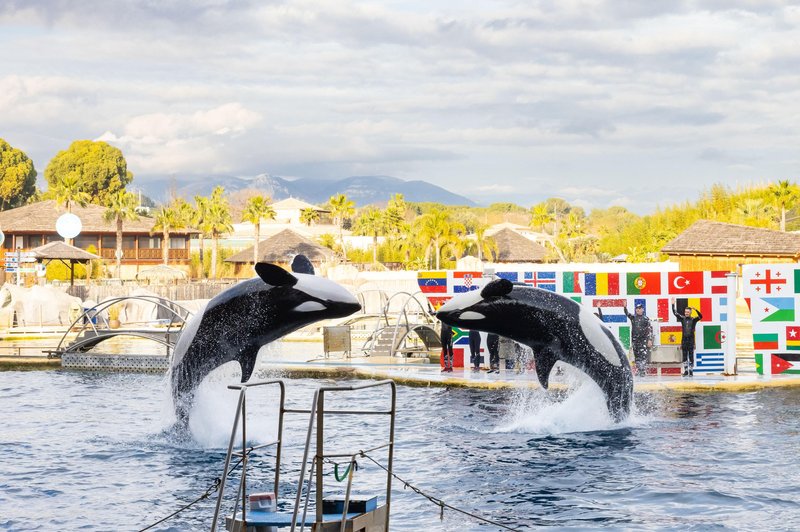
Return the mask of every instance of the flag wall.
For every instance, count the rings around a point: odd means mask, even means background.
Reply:
[[[720,372],[724,370],[716,361],[723,348],[727,298],[727,271],[670,272],[588,272],[548,270],[545,265],[540,269],[509,266],[494,273],[496,277],[562,294],[589,308],[594,313],[600,313],[605,324],[617,337],[626,349],[630,349],[630,322],[624,314],[625,306],[632,315],[637,304],[645,306],[645,314],[654,320],[655,344],[680,345],[680,326],[672,311],[670,300],[675,299],[677,310],[682,314],[685,307],[690,306],[699,310],[704,315],[696,330],[696,372]],[[418,272],[418,283],[433,307],[437,308],[455,294],[479,289],[492,279],[482,277],[481,272],[448,271]],[[796,344],[792,346],[800,356],[800,329],[798,327]],[[705,363],[699,363],[708,353]]]
[[[751,311],[755,360],[758,373],[764,374],[764,355],[771,355],[771,374],[800,374],[800,264],[756,264],[743,266],[742,284],[743,294]]]

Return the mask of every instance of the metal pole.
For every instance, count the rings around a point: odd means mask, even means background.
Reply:
[[[320,527],[324,519],[322,518],[323,512],[323,468],[324,442],[323,438],[324,432],[324,390],[321,390],[318,398],[317,413],[316,457],[315,501],[316,505],[316,525]]]
[[[727,273],[727,321],[724,326],[725,330],[724,361],[724,374],[729,375],[734,375],[737,373],[736,358],[736,307],[737,285],[738,273]]]

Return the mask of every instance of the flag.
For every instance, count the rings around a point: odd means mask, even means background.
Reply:
[[[753,336],[754,350],[771,351],[779,350],[778,337],[778,333],[769,333],[755,334],[754,332]]]
[[[668,272],[668,294],[704,294],[703,271],[697,272]]]
[[[570,300],[571,299],[577,303],[580,304],[582,304],[582,297],[580,296],[570,296]]]
[[[619,273],[588,273],[584,275],[585,287],[585,295],[619,295]]]
[[[773,353],[771,357],[771,373],[774,375],[783,373],[794,374],[800,374],[800,355],[792,353]],[[755,353],[754,357],[756,364],[757,373],[763,374],[763,361],[764,355],[760,353]]]
[[[626,273],[627,283],[627,295],[657,295],[661,294],[661,272],[647,272],[643,273]]]
[[[724,372],[724,354],[720,352],[696,352],[694,372],[703,373],[720,373]]]
[[[591,303],[594,308],[602,309],[600,312],[602,313],[601,318],[604,323],[623,323],[627,322],[627,318],[622,307],[626,306],[626,299],[596,299]]]
[[[727,294],[727,279],[728,271],[710,271],[710,279],[709,286],[711,294]]]
[[[453,278],[452,293],[463,293],[478,289],[482,280],[482,272],[455,271],[451,273]]]
[[[751,304],[751,313],[754,321],[759,322],[793,322],[795,319],[794,297],[787,297],[785,298],[753,298]]]
[[[497,273],[495,275],[499,278],[508,280],[514,283],[518,282],[518,273],[516,272],[495,272]]]
[[[452,327],[453,336],[452,337],[452,342],[454,345],[469,344],[469,330],[464,330],[457,327]]]
[[[562,279],[563,293],[568,294],[576,293],[581,295],[582,291],[578,272],[562,272]]]
[[[800,269],[795,269],[794,272],[794,293],[800,293]]]
[[[657,300],[657,316],[660,321],[664,322],[668,322],[670,319],[670,315],[669,300],[665,298],[661,298]]]
[[[763,270],[757,269],[748,280],[752,293],[757,295],[766,294],[768,295],[773,294],[779,295],[788,292],[787,287],[787,277],[784,273],[777,269],[774,270],[767,267]]]
[[[715,307],[718,313],[718,318],[716,321],[726,322],[728,319],[727,309],[728,299],[727,297],[719,297],[719,303]]]
[[[447,271],[420,271],[418,274],[418,284],[422,293],[447,293]]]
[[[662,326],[660,329],[660,340],[662,345],[680,345],[682,338],[682,326]]]
[[[720,325],[705,325],[703,328],[703,343],[704,349],[721,349],[724,338]]]
[[[786,326],[786,350],[800,350],[800,327],[796,326]]]
[[[526,284],[543,289],[549,290],[555,292],[556,290],[556,272],[525,272],[523,282]]]
[[[434,310],[438,310],[445,303],[453,297],[451,296],[438,296],[426,295],[427,299]]]
[[[713,307],[711,298],[677,298],[675,306],[679,315],[683,315],[687,306],[700,311],[704,320],[709,321],[713,320]],[[692,316],[697,316],[693,312]]]
[[[620,342],[626,350],[630,349],[631,345],[630,340],[630,331],[631,327],[626,325],[627,326],[620,326],[618,335]]]

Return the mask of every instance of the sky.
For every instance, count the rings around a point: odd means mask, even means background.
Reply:
[[[800,163],[800,5],[774,0],[641,1],[637,0],[460,1],[242,0],[0,0],[0,137],[31,156],[41,179],[49,159],[78,139],[104,140],[122,150],[137,181],[170,176],[206,180],[218,175],[341,178],[354,175],[385,175],[431,182],[483,204],[507,200],[526,207],[549,197],[560,197],[587,209],[621,205],[641,214],[678,202],[694,199],[716,182],[738,187],[782,179],[797,180]]]

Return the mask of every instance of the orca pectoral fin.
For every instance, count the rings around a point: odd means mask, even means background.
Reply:
[[[558,360],[555,354],[550,349],[542,349],[540,350],[535,350],[534,355],[535,367],[538,379],[544,389],[548,389],[549,383],[549,376],[553,367]]]
[[[244,383],[248,382],[250,379],[254,370],[257,356],[250,356],[244,355],[239,360],[242,371],[242,375],[241,382]]]

